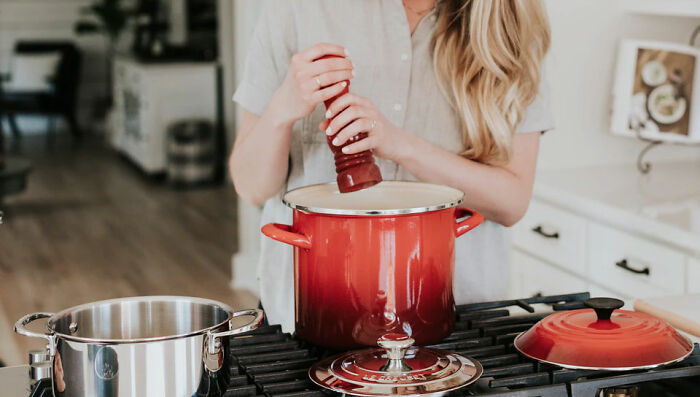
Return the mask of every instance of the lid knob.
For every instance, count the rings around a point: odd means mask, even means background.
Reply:
[[[624,302],[621,300],[613,298],[597,297],[599,298],[591,298],[584,301],[584,305],[594,310],[597,316],[598,320],[610,320],[612,312],[617,309],[624,307]]]
[[[379,370],[390,372],[403,372],[410,371],[413,369],[405,363],[404,359],[406,351],[415,343],[415,340],[404,333],[392,333],[386,334],[377,339],[377,344],[386,350],[389,359]]]

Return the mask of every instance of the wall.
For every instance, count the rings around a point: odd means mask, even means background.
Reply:
[[[540,168],[571,168],[591,165],[633,163],[644,144],[633,139],[612,136],[609,132],[614,67],[617,53],[617,43],[622,38],[648,39],[686,43],[695,26],[700,25],[700,19],[631,15],[622,10],[622,2],[603,0],[546,0],[552,31],[552,44],[547,71],[551,89],[556,129],[543,137],[539,162]],[[665,161],[683,159],[700,159],[700,147],[664,145],[651,151],[648,158],[652,161]]]
[[[6,72],[10,71],[11,58],[15,42],[22,39],[72,40],[83,50],[83,66],[79,100],[81,124],[84,128],[89,120],[92,101],[104,92],[104,77],[105,73],[104,58],[104,39],[99,35],[76,36],[73,32],[73,24],[79,18],[81,8],[91,3],[91,0],[0,0],[0,71]],[[43,131],[45,127],[45,120],[33,118],[20,118],[20,127],[24,132]]]
[[[228,75],[225,94],[228,104],[227,112],[232,110],[234,128],[228,128],[229,134],[229,142],[233,142],[237,125],[235,121],[240,120],[241,108],[231,101],[235,88],[242,77],[246,55],[255,25],[259,15],[261,2],[257,0],[234,0],[230,17],[233,22],[231,45],[233,49],[232,58],[226,65],[225,70]],[[233,288],[249,290],[258,293],[257,272],[257,264],[259,252],[260,231],[260,210],[239,200],[238,205],[238,250],[232,258],[232,279],[231,284]]]

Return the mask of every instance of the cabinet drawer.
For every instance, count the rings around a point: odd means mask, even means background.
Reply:
[[[687,293],[700,293],[700,259],[696,258],[688,258],[688,266],[687,289]]]
[[[585,275],[585,254],[586,220],[578,216],[538,201],[533,201],[530,206],[526,215],[514,228],[513,239],[513,244],[524,251],[553,263],[575,273]]]
[[[591,280],[615,291],[634,298],[683,293],[685,289],[684,277],[685,273],[685,257],[681,253],[646,239],[630,235],[603,225],[591,224],[589,228],[590,259],[589,268]]]
[[[633,298],[625,294],[621,291],[614,291],[608,288],[603,287],[596,284],[590,283],[588,290],[590,293],[591,297],[606,297],[615,298],[627,301],[631,300]]]
[[[547,295],[566,294],[576,292],[583,292],[587,290],[587,283],[582,277],[570,274],[558,268],[519,250],[514,250],[511,255],[510,290],[510,296],[520,298],[533,296],[537,294]]]

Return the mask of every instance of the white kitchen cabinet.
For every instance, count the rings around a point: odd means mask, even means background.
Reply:
[[[147,173],[157,173],[165,170],[166,162],[166,139],[168,126],[177,121],[195,119],[216,123],[217,67],[215,63],[143,63],[128,57],[120,57],[115,60],[113,89],[114,107],[112,130],[109,140],[113,147],[124,154]]]
[[[616,298],[625,301],[625,306],[623,306],[624,309],[631,310],[633,309],[633,302],[634,298],[626,294],[622,293],[618,290],[609,289],[593,283],[590,283],[587,290],[592,297],[605,297]]]
[[[571,213],[537,201],[532,201],[527,213],[514,230],[513,243],[521,250],[535,256],[543,259],[571,272],[583,275],[585,251],[586,224],[584,219]]]
[[[688,293],[700,293],[700,260],[695,258],[688,258],[687,271],[686,287]]]
[[[587,284],[580,276],[569,273],[531,255],[518,250],[511,255],[510,294],[511,298],[531,297],[537,294],[548,295],[572,293],[573,292],[583,292],[587,290]]]
[[[589,228],[589,243],[590,247],[589,268],[589,276],[590,280],[614,290],[617,286],[624,286],[624,293],[630,296],[641,298],[655,296],[672,295],[684,290],[685,286],[685,257],[682,253],[646,239],[634,236],[620,231],[608,226],[592,223]]]
[[[510,294],[514,296],[526,296],[535,292],[575,292],[583,287],[595,296],[603,295],[621,298],[628,301],[638,298],[696,293],[700,293],[700,221],[691,214],[700,213],[700,186],[697,182],[700,171],[700,163],[680,163],[656,164],[651,174],[639,175],[634,166],[626,165],[593,168],[539,172],[530,208],[525,216],[511,231],[512,244]]]

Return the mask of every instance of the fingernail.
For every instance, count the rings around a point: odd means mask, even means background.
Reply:
[[[334,146],[338,146],[340,143],[339,139],[338,138],[334,138],[336,139],[333,139],[332,143]]]
[[[328,109],[325,114],[325,118],[327,119],[331,118],[332,114],[331,110],[329,109]]]
[[[347,154],[348,150],[348,148],[346,147],[344,147],[341,149],[343,153]]]
[[[326,131],[326,134],[330,136],[331,134],[332,136],[332,131],[330,126],[326,129],[325,133]]]
[[[341,84],[342,87],[346,87],[347,86],[347,82],[345,81],[344,80]]]
[[[344,49],[344,52],[347,58],[348,57],[350,56],[350,53],[348,49]]]

